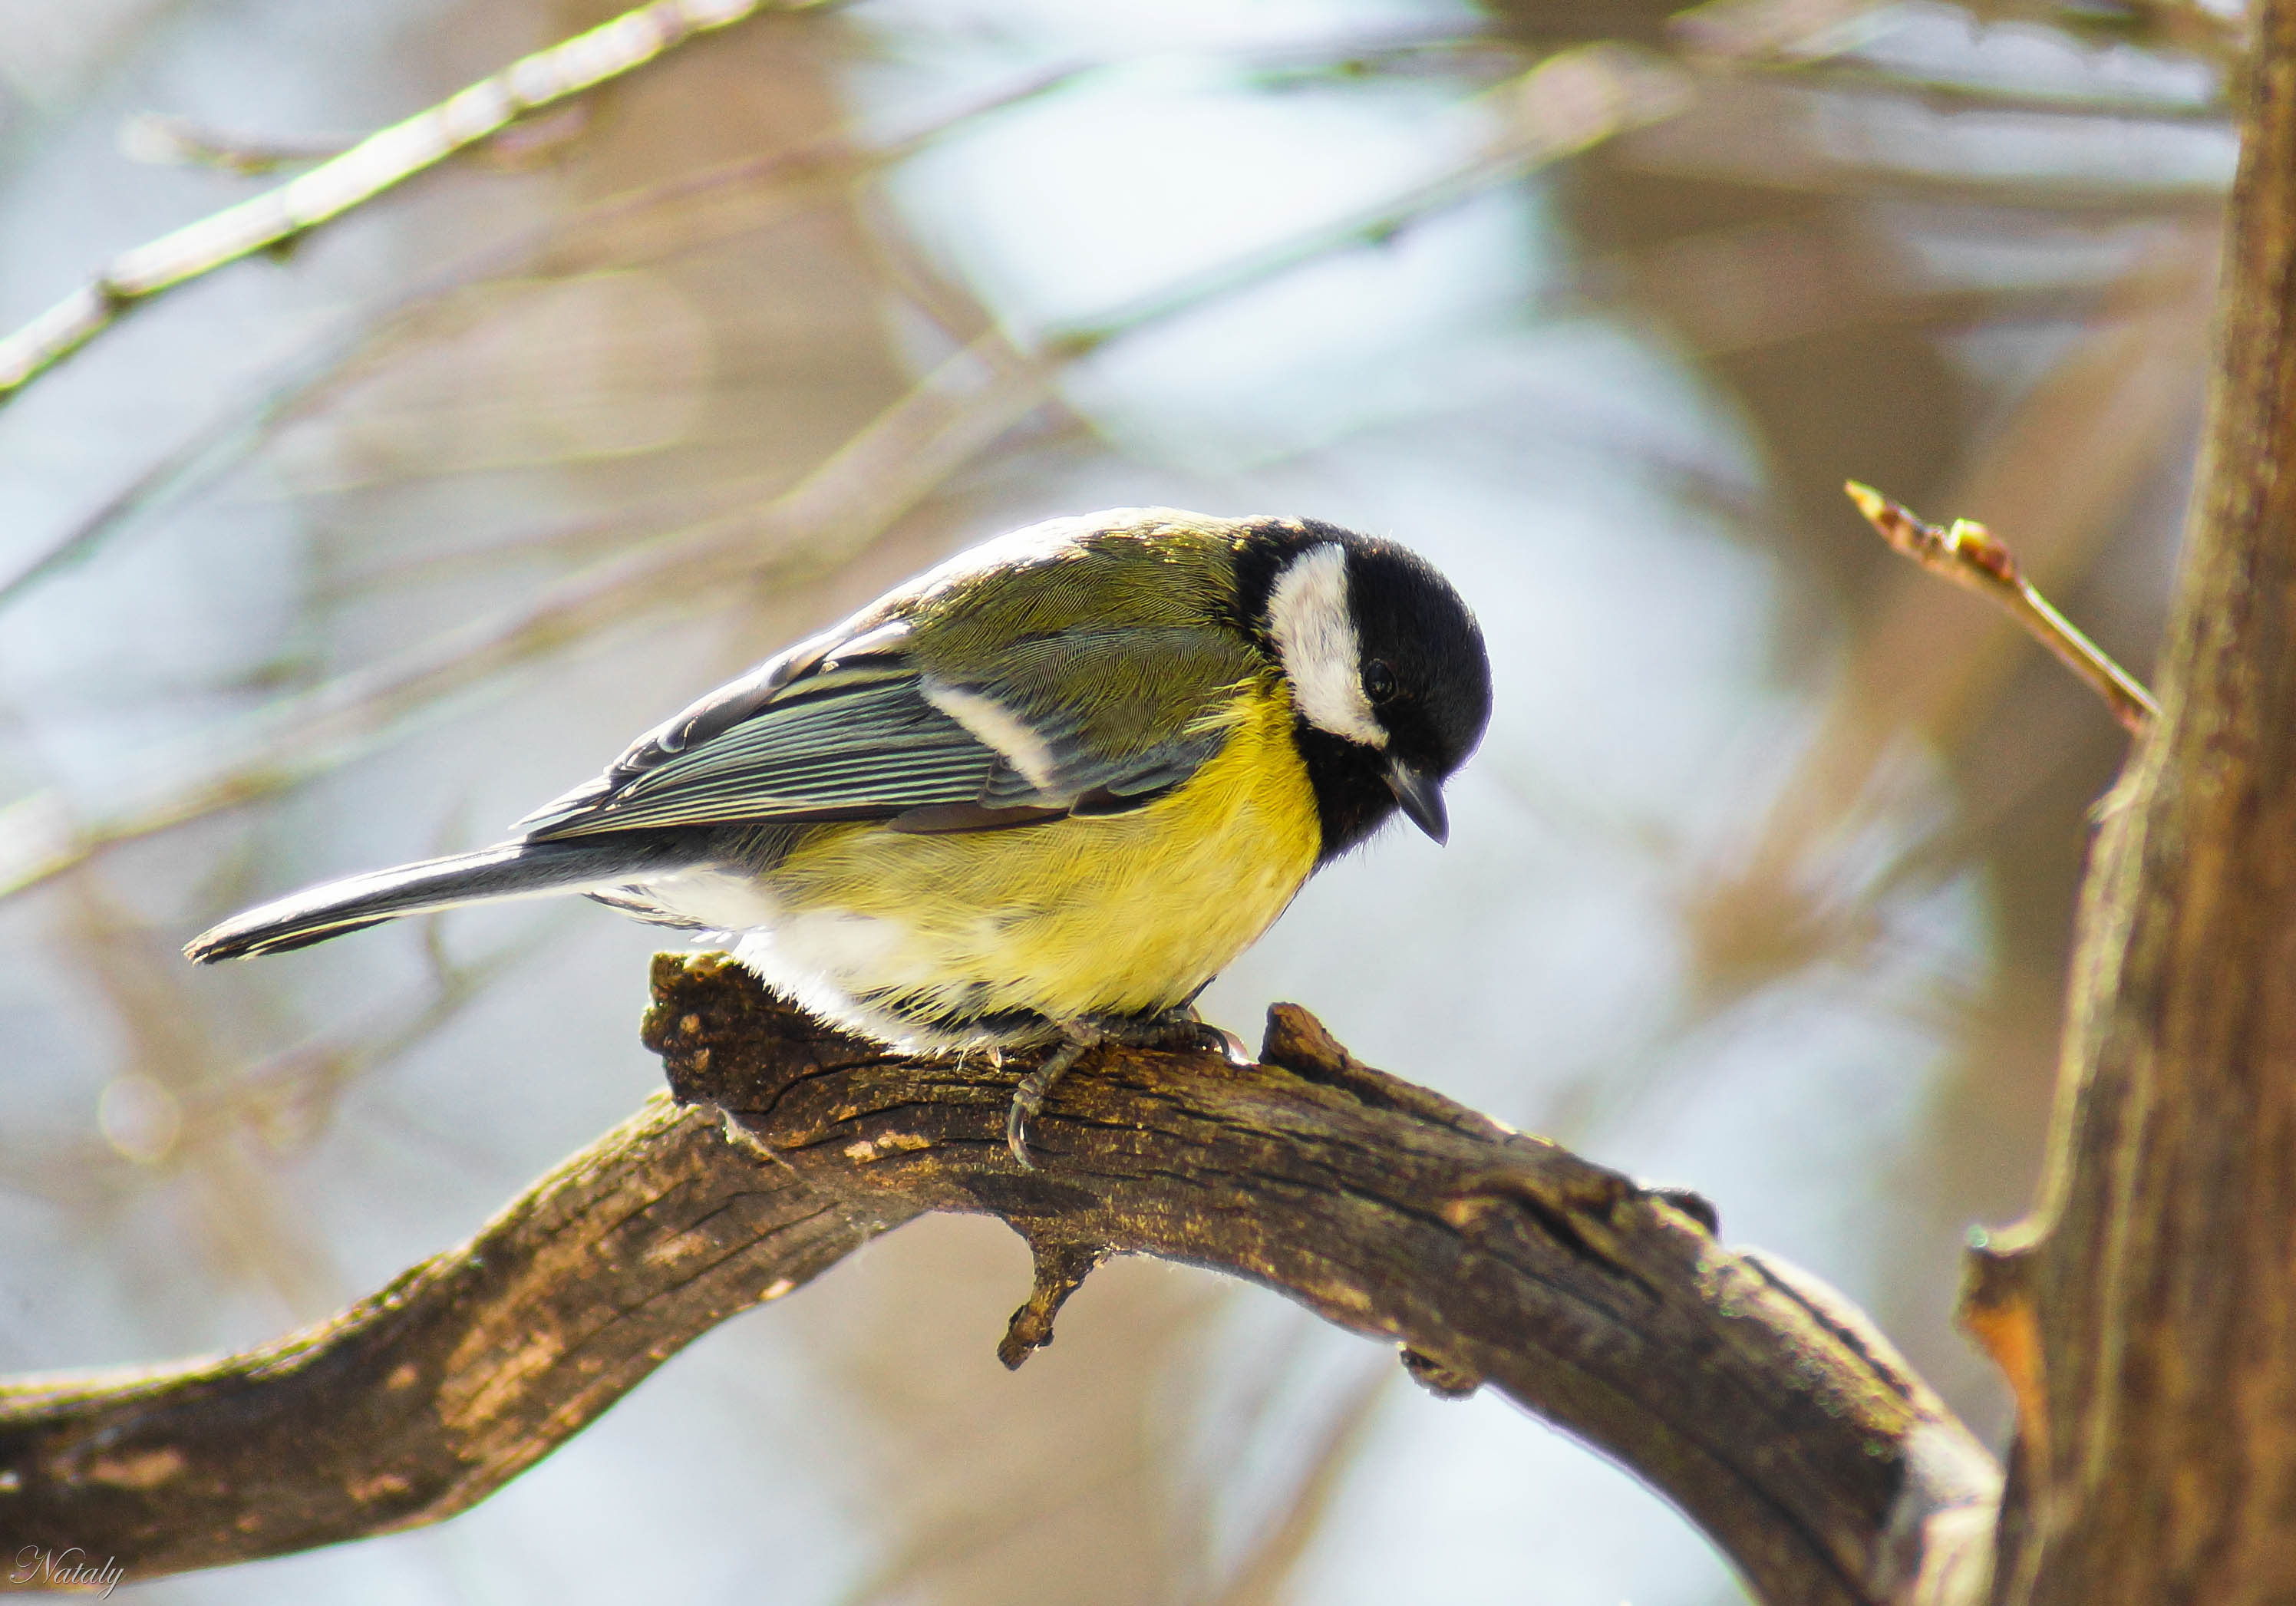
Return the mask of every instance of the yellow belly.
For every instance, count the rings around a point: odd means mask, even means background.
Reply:
[[[966,1039],[962,1022],[1017,1011],[1057,1020],[1154,1012],[1183,1004],[1275,921],[1313,869],[1321,840],[1314,794],[1292,739],[1290,700],[1273,686],[1240,701],[1229,740],[1184,786],[1136,811],[987,832],[938,835],[898,833],[871,823],[813,832],[767,878],[767,892],[785,914],[742,950],[744,961],[810,1005],[880,1036],[923,1045]]]

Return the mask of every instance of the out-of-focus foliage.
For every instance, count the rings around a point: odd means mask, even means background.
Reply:
[[[1037,516],[1127,502],[1308,513],[1400,534],[1453,573],[1491,630],[1500,703],[1490,742],[1457,789],[1451,848],[1393,837],[1327,873],[1207,1002],[1247,1034],[1270,997],[1301,998],[1369,1060],[1716,1199],[1726,1226],[1841,1282],[1976,1421],[1999,1424],[1999,1389],[1945,1324],[1960,1228],[2022,1207],[2038,1147],[2083,816],[2120,750],[2111,719],[1975,602],[1895,563],[1838,495],[1854,475],[1935,513],[1983,518],[2105,645],[2144,665],[2162,602],[2198,396],[2240,19],[2177,0],[1944,4],[1331,0],[1114,7],[1043,0],[864,0],[715,36],[333,225],[281,260],[239,264],[141,311],[0,412],[0,1369],[78,1367],[253,1342],[324,1312],[469,1231],[531,1175],[627,1111],[655,1081],[634,1034],[651,934],[582,904],[476,912],[220,971],[190,971],[176,945],[236,902],[324,875],[481,841],[695,692],[951,548]],[[1444,1407],[1399,1385],[1391,1361],[1257,1293],[1163,1266],[1110,1267],[1070,1307],[1058,1347],[1009,1378],[991,1354],[1026,1258],[996,1228],[946,1220],[910,1228],[803,1295],[727,1325],[493,1504],[439,1530],[146,1588],[151,1600],[1045,1602],[1719,1602],[1735,1586],[1680,1520],[1585,1453],[1486,1401]],[[30,317],[111,254],[276,181],[242,169],[326,152],[609,12],[552,0],[0,0],[0,325]]]

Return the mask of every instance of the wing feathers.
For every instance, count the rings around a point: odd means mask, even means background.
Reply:
[[[570,792],[518,823],[536,841],[642,829],[769,821],[888,820],[902,830],[938,832],[1001,829],[1062,816],[1134,808],[1186,780],[1226,740],[1217,712],[1237,681],[1244,643],[1169,627],[1079,631],[1021,640],[990,668],[960,676],[928,672],[910,658],[911,626],[901,619],[813,638],[691,706],[631,748],[600,779]]]
[[[897,679],[860,679],[835,688],[808,686],[806,697],[767,709],[684,751],[663,755],[571,817],[543,822],[535,834],[555,838],[629,829],[780,818],[875,817],[921,806],[967,801],[979,795],[999,756],[924,700],[914,676]]]

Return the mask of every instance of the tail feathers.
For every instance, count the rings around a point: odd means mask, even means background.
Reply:
[[[470,904],[604,887],[662,866],[661,844],[641,838],[560,843],[512,842],[470,853],[394,867],[329,881],[246,911],[198,936],[184,948],[187,958],[201,963],[288,951],[399,917]]]

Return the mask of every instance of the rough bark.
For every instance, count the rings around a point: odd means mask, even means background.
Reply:
[[[465,1245],[424,1263],[335,1318],[249,1354],[146,1371],[0,1382],[0,1589],[20,1546],[79,1550],[124,1567],[128,1579],[280,1553],[434,1522],[474,1504],[586,1424],[670,1355],[731,1314],[801,1284],[898,1217],[865,1221],[834,1209],[782,1170],[730,1159],[718,1122],[659,1094],[636,1115],[545,1176]]]
[[[2069,1011],[2059,1116],[2041,1204],[2030,1225],[1996,1241],[1978,1272],[1974,1323],[2008,1358],[2023,1403],[1995,1599],[2005,1602],[2226,1606],[2296,1601],[2296,3],[2263,0],[2231,218],[2205,450],[2160,686],[2162,715],[2110,803],[2085,888]]]
[[[791,1012],[719,957],[658,960],[647,1041],[665,1056],[674,1093],[549,1177],[477,1238],[335,1321],[258,1354],[145,1377],[0,1389],[0,1535],[114,1559],[134,1578],[417,1525],[463,1509],[564,1439],[667,1356],[736,1308],[786,1291],[870,1236],[930,1209],[988,1213],[1010,1222],[1035,1250],[1037,1283],[1000,1347],[1012,1365],[1049,1340],[1059,1305],[1108,1254],[1144,1251],[1223,1270],[1275,1287],[1352,1331],[1398,1342],[1415,1377],[1442,1394],[1492,1385],[1622,1461],[1700,1522],[1769,1602],[1904,1602],[1980,1570],[1998,1482],[1992,1461],[1857,1312],[1804,1274],[1717,1243],[1703,1201],[1634,1182],[1355,1061],[1303,1011],[1278,1006],[1259,1064],[1240,1067],[1204,1055],[1104,1049],[1059,1086],[1031,1134],[1041,1169],[1021,1172],[1002,1141],[1012,1072],[894,1058]]]

